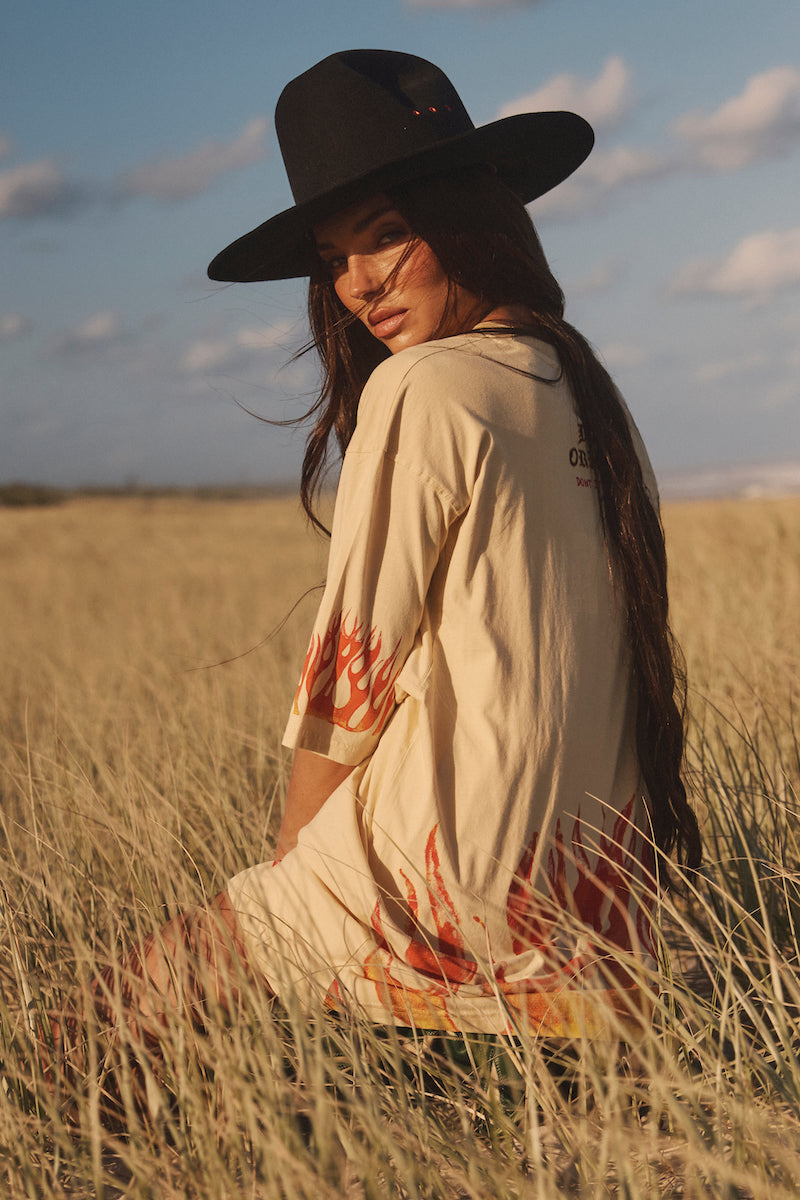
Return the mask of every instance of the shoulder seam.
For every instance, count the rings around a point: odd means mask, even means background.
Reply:
[[[347,451],[347,455],[352,458],[379,457],[400,467],[408,474],[429,485],[439,494],[447,499],[450,507],[457,518],[465,512],[468,505],[461,506],[451,491],[439,480],[401,456],[394,454],[384,449],[375,448],[371,449]]]

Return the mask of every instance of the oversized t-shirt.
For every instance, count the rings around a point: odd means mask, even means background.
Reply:
[[[620,596],[611,576],[589,451],[554,349],[530,337],[479,331],[407,349],[378,366],[364,389],[338,487],[326,583],[284,741],[355,768],[300,834],[298,845],[277,864],[260,864],[238,875],[229,886],[250,957],[278,995],[356,1006],[374,1021],[455,1030],[591,1037],[644,1008],[653,950],[641,879],[648,874],[647,815],[634,741],[635,708]],[[650,466],[633,430],[648,487],[656,494]]]

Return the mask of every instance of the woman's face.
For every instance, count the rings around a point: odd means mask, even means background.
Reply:
[[[317,249],[330,274],[339,300],[393,353],[438,337],[444,337],[473,328],[481,317],[475,297],[456,285],[449,285],[447,276],[427,243],[415,238],[408,224],[385,195],[379,194],[353,206],[314,227]]]

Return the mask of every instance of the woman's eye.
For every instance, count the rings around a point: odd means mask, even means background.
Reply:
[[[378,238],[378,245],[380,246],[392,244],[406,237],[406,231],[402,229],[390,229],[382,232]]]

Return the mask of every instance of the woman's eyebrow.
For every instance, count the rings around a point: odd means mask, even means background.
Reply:
[[[388,213],[396,211],[391,205],[383,205],[364,216],[357,221],[352,228],[352,234],[359,234],[365,231],[372,224]],[[317,242],[317,248],[318,252],[330,250],[335,248],[334,244],[330,242]]]

